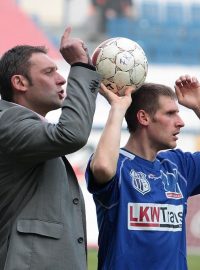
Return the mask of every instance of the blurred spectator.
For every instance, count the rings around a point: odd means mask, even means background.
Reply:
[[[133,13],[133,0],[91,0],[91,2],[89,8],[89,20],[90,38],[96,39],[99,34],[105,34],[106,32],[106,24],[108,19],[112,19],[118,17],[132,17]]]

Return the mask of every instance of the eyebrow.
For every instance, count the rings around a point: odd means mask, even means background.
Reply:
[[[49,66],[45,67],[41,69],[42,71],[51,70],[56,70],[54,71],[58,70],[58,67],[56,66]]]

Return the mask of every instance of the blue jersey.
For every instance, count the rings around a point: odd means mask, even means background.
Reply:
[[[188,197],[194,194],[198,194],[200,190],[200,152],[192,154],[188,152],[185,153],[180,150],[172,150],[160,152],[155,161],[151,162],[143,159],[121,148],[116,174],[112,180],[103,186],[94,185],[93,176],[88,165],[86,172],[86,178],[89,191],[92,193],[96,206],[99,231],[99,237],[98,242],[99,246],[98,265],[98,270],[187,270],[186,253],[186,241],[185,218],[187,210],[187,201]]]

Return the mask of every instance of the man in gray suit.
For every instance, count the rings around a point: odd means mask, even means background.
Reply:
[[[68,161],[64,156],[78,150],[86,144],[91,130],[95,108],[95,102],[101,79],[92,65],[86,49],[81,39],[70,38],[71,29],[67,27],[61,40],[60,51],[65,60],[71,65],[68,81],[67,94],[64,99],[64,91],[62,87],[66,81],[57,71],[56,65],[48,56],[44,47],[28,46],[16,46],[5,53],[0,60],[0,92],[1,96],[0,105],[0,270],[85,270],[87,266],[87,245],[84,200],[74,172]],[[46,121],[44,117],[50,111],[61,107],[62,111],[58,123],[54,125]]]

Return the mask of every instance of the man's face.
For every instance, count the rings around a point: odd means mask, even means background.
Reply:
[[[184,123],[180,117],[178,107],[176,101],[170,98],[171,97],[161,96],[159,99],[159,108],[155,114],[151,119],[150,123],[148,127],[148,132],[150,140],[152,143],[152,147],[157,151],[175,148],[177,144],[176,142],[178,139],[178,134],[180,133],[180,129],[184,126]]]
[[[28,86],[25,97],[27,105],[27,107],[44,116],[50,111],[60,108],[65,95],[64,91],[62,87],[67,81],[57,72],[57,68],[53,61],[46,54],[42,53],[34,53],[30,59],[31,63],[29,74],[32,81]]]

